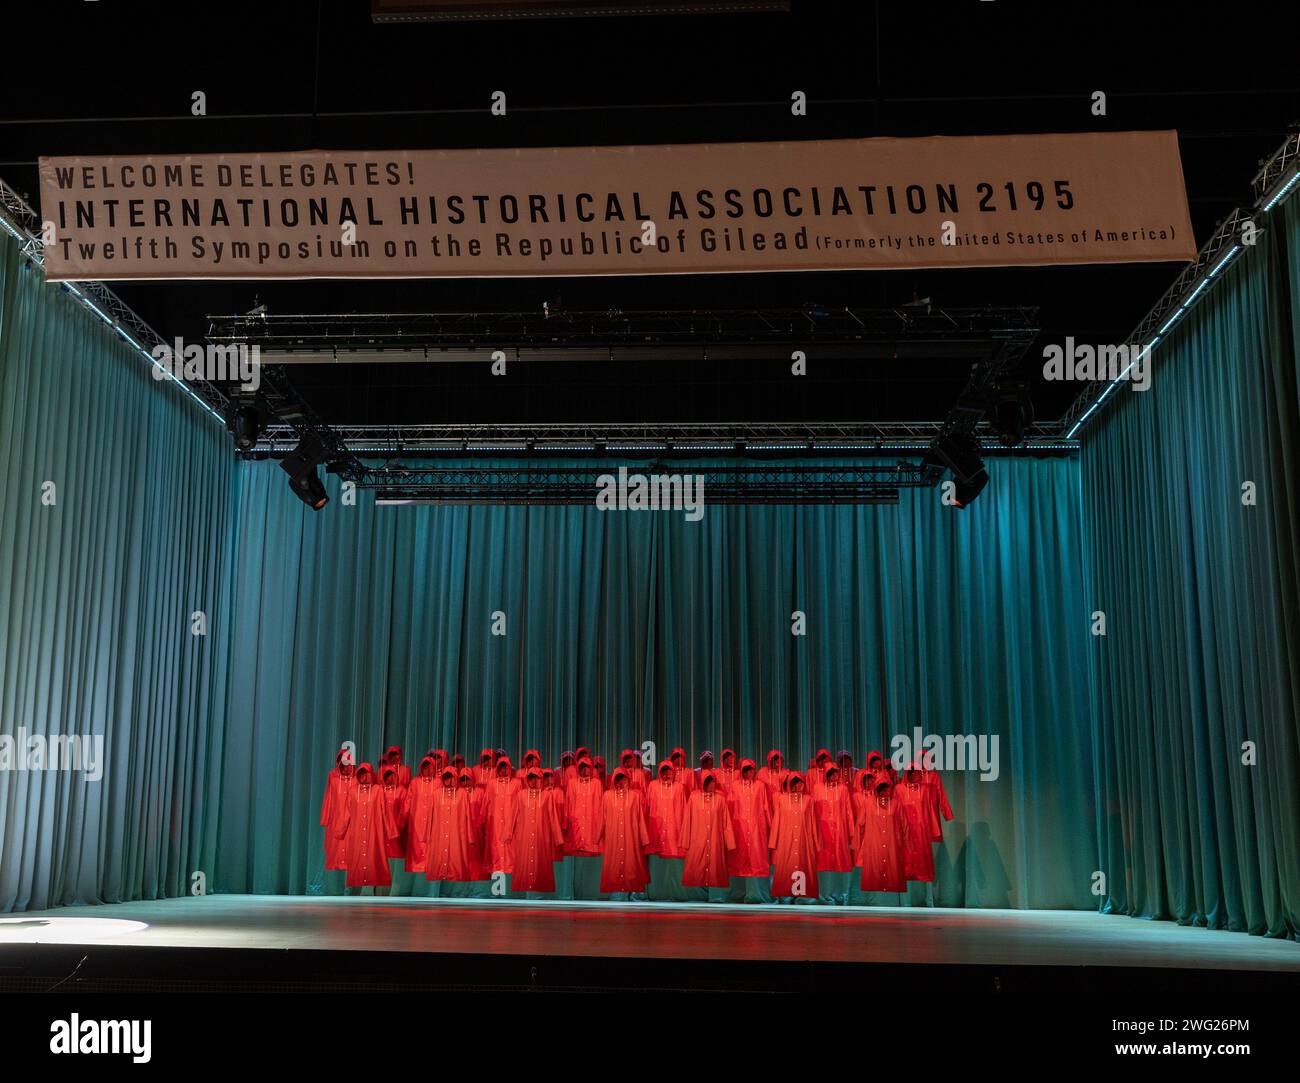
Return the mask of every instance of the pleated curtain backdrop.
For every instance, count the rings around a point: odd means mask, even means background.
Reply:
[[[998,736],[1001,777],[979,782],[973,772],[945,776],[957,820],[947,828],[936,892],[951,905],[1087,907],[1096,860],[1086,671],[1087,627],[1083,595],[1077,462],[1055,459],[996,461],[986,494],[964,513],[941,505],[937,491],[906,492],[898,507],[713,507],[695,524],[678,513],[601,512],[593,507],[375,507],[365,493],[355,508],[334,502],[320,515],[306,515],[273,463],[241,464],[228,721],[222,739],[220,788],[208,798],[223,814],[215,877],[224,891],[298,892],[342,889],[340,874],[324,875],[318,814],[324,776],[341,741],[354,740],[363,760],[400,743],[412,765],[432,746],[461,752],[473,763],[481,747],[539,748],[548,764],[581,742],[613,758],[650,740],[662,758],[680,744],[691,758],[728,747],[759,761],[776,746],[800,769],[819,747],[852,749],[858,762],[897,732]],[[792,635],[794,612],[806,614],[806,636]],[[493,614],[502,614],[505,635],[493,635]]]
[[[1107,634],[1090,642],[1097,749],[1098,825],[1110,911],[1294,938],[1300,930],[1300,696],[1300,412],[1297,408],[1300,290],[1300,203],[1294,200],[1271,218],[1259,244],[1224,272],[1228,278],[1159,346],[1150,391],[1117,390],[1108,414],[1088,437],[1083,465],[1090,607],[1106,614]]]
[[[0,770],[0,910],[20,910],[76,900],[148,898],[183,893],[220,811],[198,800],[200,783],[213,766],[202,755],[209,736],[225,723],[226,663],[220,598],[230,580],[230,516],[234,462],[225,430],[179,388],[152,380],[149,363],[93,315],[23,262],[12,240],[0,244],[0,695],[0,735],[102,737],[105,760],[99,782],[67,770]],[[209,635],[194,635],[196,612],[209,621]]]

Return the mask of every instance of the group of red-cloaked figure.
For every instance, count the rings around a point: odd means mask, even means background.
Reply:
[[[390,860],[401,859],[406,870],[434,881],[477,881],[509,873],[513,891],[554,892],[556,863],[568,857],[601,857],[600,892],[640,894],[649,882],[648,856],[684,859],[681,883],[687,887],[722,888],[734,877],[770,877],[772,898],[817,897],[819,873],[860,873],[862,891],[903,892],[908,881],[933,882],[935,871],[933,844],[942,840],[942,821],[953,817],[939,773],[916,761],[900,773],[878,750],[868,754],[864,768],[854,768],[850,753],[820,750],[804,772],[786,769],[781,751],[770,751],[762,768],[726,748],[717,767],[709,751],[692,771],[680,747],[651,774],[636,751],[624,750],[613,772],[586,747],[562,754],[559,768],[545,768],[538,750],[528,750],[519,769],[500,749],[484,749],[474,767],[440,749],[426,753],[413,776],[399,746],[390,746],[376,768],[367,762],[354,767],[345,748],[329,775],[322,808],[327,870],[346,870],[348,887],[391,885]]]

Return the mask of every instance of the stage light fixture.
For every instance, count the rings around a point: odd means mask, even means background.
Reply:
[[[225,418],[227,429],[231,434],[237,448],[242,452],[247,452],[255,445],[267,422],[267,414],[257,401],[236,398],[230,401]]]
[[[314,510],[319,510],[328,503],[328,496],[317,472],[317,467],[326,457],[325,449],[320,439],[312,433],[308,433],[300,441],[296,448],[280,462],[280,466],[289,476],[291,490],[305,503]]]
[[[977,439],[967,434],[954,433],[937,438],[927,459],[938,462],[953,473],[955,506],[963,509],[975,500],[989,482]]]
[[[1034,419],[1033,407],[1026,381],[1005,382],[999,387],[992,409],[991,423],[1001,443],[1007,448],[1024,445],[1027,431]]]

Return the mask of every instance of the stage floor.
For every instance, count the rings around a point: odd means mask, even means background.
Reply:
[[[1088,912],[701,904],[622,904],[362,897],[215,896],[68,908],[0,916],[0,966],[9,952],[38,945],[125,948],[386,953],[454,955],[804,963],[968,965],[990,967],[1074,966],[1300,973],[1300,943]]]

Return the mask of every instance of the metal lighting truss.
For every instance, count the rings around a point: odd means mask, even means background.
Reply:
[[[558,309],[494,312],[209,315],[208,340],[225,344],[258,345],[263,359],[276,363],[381,363],[479,359],[499,349],[511,359],[551,358],[607,360],[631,355],[713,359],[752,356],[754,350],[840,346],[861,348],[864,343],[889,341],[960,342],[1036,331],[1037,309],[1022,307],[941,308],[927,303],[884,308],[829,308],[813,304],[779,309],[632,310],[574,311]]]
[[[1128,346],[1152,350],[1208,290],[1223,270],[1244,249],[1240,239],[1245,224],[1250,221],[1262,232],[1258,217],[1269,213],[1297,190],[1300,179],[1300,130],[1288,136],[1282,145],[1264,164],[1253,180],[1255,198],[1251,207],[1238,207],[1220,222],[1193,262],[1187,265],[1125,341]],[[1096,413],[1127,374],[1128,370],[1102,387],[1092,383],[1077,397],[1058,423],[1059,431],[1067,439],[1074,439],[1083,425]]]
[[[333,430],[352,452],[363,456],[417,454],[461,457],[509,452],[521,454],[590,454],[632,455],[647,453],[672,456],[785,453],[818,456],[922,450],[927,449],[946,423],[935,421],[859,422],[735,422],[701,423],[650,422],[624,423],[434,424],[403,426],[374,425],[334,426]],[[296,429],[276,423],[265,430],[255,450],[273,455],[287,450],[297,439]],[[1032,450],[1070,450],[1078,443],[1059,439],[1048,424],[1030,427],[1026,446]],[[1004,450],[987,425],[980,425],[975,434],[988,449]]]
[[[360,488],[375,489],[377,504],[484,504],[593,505],[603,477],[614,478],[614,468],[599,466],[551,468],[540,464],[516,467],[389,466],[368,469],[355,480]],[[902,487],[928,487],[938,482],[939,468],[920,463],[900,462],[892,464],[826,464],[791,466],[764,464],[692,466],[688,473],[703,479],[703,496],[710,504],[865,504],[896,503]],[[673,475],[674,466],[656,462],[638,469],[636,473],[664,479]]]
[[[103,281],[61,282],[62,288],[93,313],[120,337],[135,349],[152,365],[160,367],[150,351],[165,340],[128,306],[127,306]],[[17,192],[0,179],[0,226],[17,240],[22,255],[33,267],[44,269],[40,218]],[[167,377],[223,424],[227,397],[217,386],[200,379],[180,380],[168,372]]]

